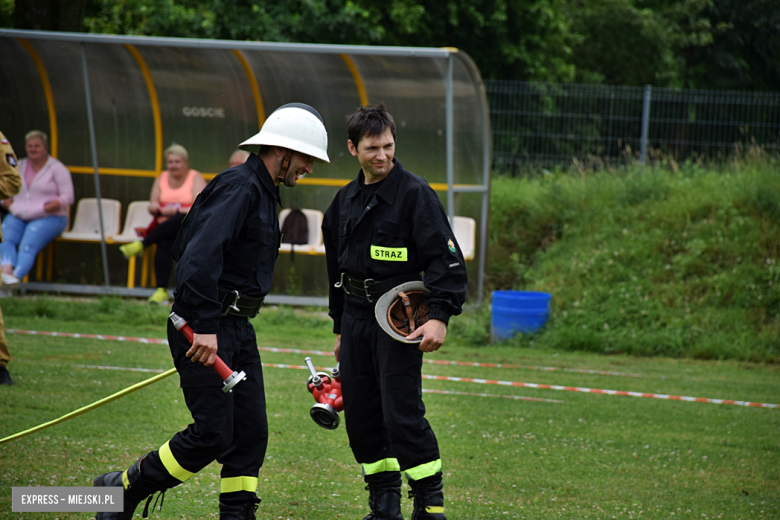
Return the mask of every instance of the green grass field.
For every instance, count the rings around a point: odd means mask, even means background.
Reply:
[[[439,439],[444,465],[446,506],[450,520],[519,518],[780,519],[780,410],[425,379],[422,387],[432,390],[539,398],[563,402],[530,401],[469,395],[425,394],[427,416]],[[524,369],[425,364],[423,374],[774,403],[780,403],[780,366],[740,362],[635,358],[503,345],[477,348],[455,335],[455,326],[450,345],[426,359],[521,365]],[[12,486],[89,486],[97,473],[125,468],[141,455],[161,445],[190,421],[174,376],[72,420],[0,446],[0,518],[88,518],[90,514],[11,513]],[[258,519],[361,519],[368,511],[360,470],[349,450],[345,428],[326,432],[312,422],[307,411],[314,402],[305,388],[306,371],[266,366],[265,371],[270,433],[268,456],[260,474]],[[150,373],[92,368],[102,366],[166,370],[172,367],[167,347],[161,345],[12,333],[7,335],[14,358],[9,367],[17,385],[0,388],[0,439],[54,419],[155,375]],[[113,299],[74,303],[40,299],[2,301],[7,329],[110,334],[163,339],[166,310]],[[265,309],[254,321],[259,345],[331,351],[330,321],[321,312]],[[214,463],[188,482],[167,492],[162,511],[149,514],[154,518],[218,518],[219,467]],[[303,354],[260,352],[264,363],[303,365]],[[530,369],[534,366],[637,374],[641,377]],[[314,355],[315,366],[333,366],[332,357]],[[404,498],[404,515],[411,516],[411,502]]]

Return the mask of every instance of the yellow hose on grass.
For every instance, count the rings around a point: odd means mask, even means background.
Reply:
[[[172,375],[177,372],[176,368],[173,368],[168,371],[131,386],[112,395],[76,410],[50,422],[44,423],[35,427],[4,438],[0,440],[0,445],[23,437],[76,417],[115,400],[161,380]]]

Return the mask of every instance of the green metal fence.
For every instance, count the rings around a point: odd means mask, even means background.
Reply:
[[[759,146],[768,151],[778,151],[780,147],[780,93],[719,91],[567,84],[534,83],[509,81],[485,81],[489,101],[493,142],[493,169],[502,172],[515,172],[520,165],[529,163],[543,165],[571,164],[572,160],[614,162],[636,159],[643,161],[657,157],[670,157],[677,161],[702,158],[709,160],[723,159],[752,146]]]

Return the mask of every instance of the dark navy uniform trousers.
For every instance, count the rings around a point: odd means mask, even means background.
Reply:
[[[415,468],[425,468],[427,464],[441,463],[437,440],[425,416],[425,409],[422,399],[421,373],[423,354],[418,348],[419,344],[404,344],[393,339],[379,327],[372,310],[350,305],[348,300],[342,316],[341,328],[352,333],[343,335],[339,356],[343,393],[354,397],[344,400],[345,419],[351,448],[357,461],[362,464],[366,475],[385,471],[405,471]],[[398,467],[393,467],[393,459],[397,459]]]
[[[144,476],[169,486],[182,483],[216,459],[222,466],[221,492],[236,500],[251,498],[254,494],[246,490],[254,489],[259,471],[264,459],[268,440],[268,431],[262,367],[254,330],[248,319],[228,316],[220,319],[218,334],[218,354],[226,364],[235,371],[245,371],[247,379],[237,384],[229,394],[222,391],[223,382],[214,369],[184,356],[190,346],[186,338],[169,323],[168,339],[174,363],[179,372],[182,390],[193,421],[187,428],[179,432],[158,450],[151,453],[144,462]]]

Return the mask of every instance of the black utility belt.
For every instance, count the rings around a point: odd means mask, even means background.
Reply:
[[[365,280],[353,278],[342,271],[339,283],[334,284],[336,288],[342,288],[346,294],[365,299],[370,302],[376,302],[384,293],[401,284],[412,281],[422,281],[423,277],[423,273],[413,273],[399,276],[384,280],[364,279]]]
[[[222,287],[218,287],[218,298],[222,305],[221,316],[231,316],[252,318],[257,315],[263,303],[264,298],[254,298],[241,295],[237,290],[227,289]]]

